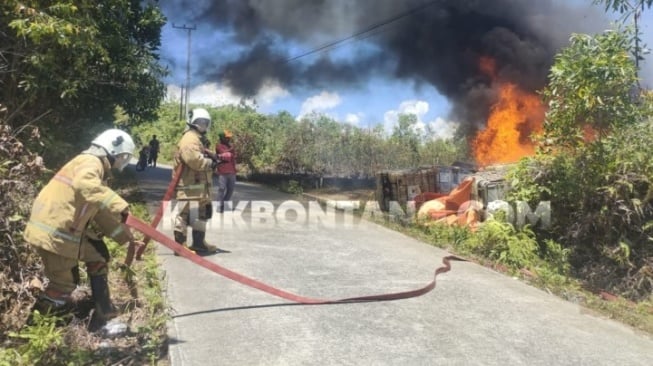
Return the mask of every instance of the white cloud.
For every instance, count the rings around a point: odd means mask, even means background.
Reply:
[[[391,133],[398,122],[400,114],[412,114],[416,115],[418,123],[417,124],[416,129],[424,130],[425,126],[421,119],[429,112],[429,106],[428,102],[419,100],[408,100],[400,103],[398,109],[386,111],[384,115],[384,126],[386,133]]]
[[[318,113],[326,111],[334,108],[341,103],[341,99],[338,93],[334,93],[323,91],[320,94],[310,97],[302,104],[300,112],[297,118],[298,120],[309,114],[314,112]]]
[[[406,114],[410,113],[418,116],[418,119],[425,115],[429,110],[429,106],[428,102],[419,100],[409,100],[401,103],[399,107],[399,112]]]
[[[289,96],[289,92],[285,89],[276,81],[268,80],[263,85],[255,98],[260,107],[261,106],[264,107],[272,105],[279,99]]]
[[[189,96],[189,103],[206,104],[216,107],[226,105],[239,104],[244,97],[235,93],[227,86],[213,82],[201,84],[192,89]],[[277,82],[271,81],[266,81],[254,97],[246,99],[247,105],[253,105],[254,100],[261,106],[267,106],[272,104],[278,100],[289,95],[288,91],[281,87]],[[166,99],[170,101],[179,101],[181,96],[181,90],[179,86],[175,85],[168,85]]]
[[[394,126],[397,125],[400,113],[396,110],[389,110],[384,113],[384,129],[388,134],[392,133]]]
[[[166,102],[179,101],[180,99],[180,95],[181,91],[179,87],[178,86],[173,84],[171,84],[167,85],[165,100]]]
[[[448,121],[438,116],[434,121],[425,122],[424,119],[429,110],[429,106],[428,102],[420,100],[409,100],[401,102],[397,109],[386,111],[384,115],[384,126],[386,133],[391,134],[399,119],[399,116],[403,114],[414,114],[418,120],[414,128],[415,130],[433,137],[434,138],[448,138],[453,137],[457,126],[456,122]]]
[[[358,126],[364,116],[362,113],[348,113],[345,117],[345,122],[349,124],[354,126]]]

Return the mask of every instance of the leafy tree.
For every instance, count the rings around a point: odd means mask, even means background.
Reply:
[[[306,174],[317,176],[334,177],[353,177],[370,178],[383,169],[412,168],[420,165],[447,164],[464,159],[463,141],[443,140],[420,141],[424,138],[414,127],[417,121],[414,116],[403,116],[404,125],[398,130],[396,135],[388,137],[380,125],[372,129],[363,129],[337,121],[325,115],[315,114],[307,116],[298,121],[286,111],[273,115],[263,115],[250,106],[240,104],[217,107],[203,105],[212,116],[213,125],[208,134],[208,138],[214,145],[218,140],[218,133],[224,129],[233,131],[241,174],[256,173]],[[138,144],[146,144],[152,134],[157,134],[162,146],[161,159],[170,159],[176,143],[186,124],[178,119],[178,105],[174,102],[163,103],[159,110],[158,121],[139,125],[131,128]],[[117,109],[115,120],[126,124],[126,115]]]
[[[587,131],[598,133],[599,137],[604,136],[610,130],[632,124],[642,118],[641,111],[633,101],[633,94],[637,81],[637,72],[632,59],[629,54],[633,47],[629,37],[630,30],[620,31],[611,30],[596,36],[577,34],[572,35],[570,45],[557,55],[549,75],[550,83],[542,94],[549,107],[544,126],[544,136],[550,145],[575,148],[585,140]]]
[[[644,7],[650,8],[653,4],[653,0],[594,0],[594,4],[601,4],[605,6],[606,11],[611,9],[618,12],[622,13],[628,13],[633,11],[637,9],[644,9]]]
[[[633,54],[635,58],[635,65],[639,70],[639,63],[642,59],[642,47],[640,46],[641,42],[639,26],[639,19],[642,13],[645,8],[650,8],[653,3],[653,0],[594,0],[594,4],[600,4],[604,5],[606,11],[611,10],[616,11],[624,15],[624,21],[631,17],[633,18],[634,34],[634,41],[635,45]]]
[[[239,105],[233,105],[225,106],[212,110],[212,117],[214,122],[214,126],[211,130],[209,139],[217,144],[219,132],[226,129],[231,131],[235,137],[235,147],[241,163],[246,165],[250,171],[255,171],[257,165],[256,158],[261,156],[266,145],[262,142],[268,140],[272,130],[272,125],[268,123],[265,116],[259,113],[253,108],[242,103]]]
[[[278,166],[285,153],[284,149],[286,134],[288,131],[292,131],[296,123],[294,117],[285,110],[274,115],[265,117],[265,130],[261,131],[259,135],[260,139],[259,153],[252,158],[252,164],[257,170],[262,171],[266,170],[271,171]]]
[[[645,121],[645,116],[650,115],[652,103],[650,93],[644,91],[638,99],[632,96],[639,91],[636,86],[636,69],[628,51],[632,49],[634,41],[627,31],[609,31],[596,36],[574,35],[571,44],[558,55],[551,70],[550,83],[543,94],[549,105],[542,143],[535,158],[519,165],[512,175],[512,198],[534,202],[548,199],[551,203],[554,224],[547,236],[557,239],[571,251],[570,260],[576,273],[590,286],[618,293],[635,300],[648,298],[653,290],[653,268],[648,260],[653,254],[650,239],[653,235],[653,173],[650,161],[653,132],[650,121]],[[588,128],[595,132],[598,138],[588,139],[584,133]]]
[[[158,63],[158,49],[160,45],[160,30],[166,20],[156,6],[136,0],[78,1],[49,1],[41,0],[25,1],[7,0],[0,5],[0,98],[7,113],[7,122],[16,127],[31,123],[42,129],[50,154],[69,155],[56,143],[86,144],[91,134],[112,124],[115,107],[120,106],[128,118],[128,126],[154,118],[164,92],[161,80],[164,70]]]
[[[466,145],[463,139],[458,141],[438,138],[438,139],[429,140],[424,143],[420,151],[420,165],[448,165],[458,160],[465,160],[465,147]]]
[[[390,141],[396,157],[397,157],[402,167],[415,167],[419,162],[419,148],[422,137],[417,129],[417,116],[413,114],[401,114],[391,136]]]
[[[186,126],[185,121],[179,119],[179,107],[177,102],[168,102],[162,104],[158,110],[158,117],[155,121],[142,123],[131,128],[132,134],[137,145],[137,150],[141,147],[147,145],[153,135],[157,135],[157,138],[160,142],[160,147],[159,160],[171,162],[172,160],[176,145]]]

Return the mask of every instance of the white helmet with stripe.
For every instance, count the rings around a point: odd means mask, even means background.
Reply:
[[[207,110],[201,108],[197,108],[192,110],[189,114],[189,119],[187,123],[190,127],[194,127],[196,129],[201,133],[207,132],[210,127],[211,123],[211,119],[210,115]]]
[[[134,142],[131,136],[124,131],[117,129],[110,129],[103,132],[95,138],[92,142],[93,145],[103,148],[107,153],[110,156],[115,159],[113,167],[121,171],[129,162],[134,154],[135,146]]]

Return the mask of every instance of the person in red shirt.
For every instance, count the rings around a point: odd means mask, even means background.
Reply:
[[[218,176],[218,203],[217,212],[222,213],[224,212],[224,203],[230,201],[233,193],[236,181],[236,156],[235,151],[232,145],[232,132],[225,130],[218,134],[220,140],[218,144],[216,144],[216,153],[221,162],[217,165],[216,172]]]

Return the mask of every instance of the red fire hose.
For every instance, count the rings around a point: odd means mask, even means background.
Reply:
[[[451,269],[450,260],[464,260],[458,257],[450,255],[443,258],[443,262],[444,266],[438,267],[435,271],[433,281],[421,288],[413,290],[401,292],[346,298],[334,300],[310,298],[294,294],[271,286],[256,280],[237,273],[208,260],[186,249],[172,239],[157,230],[153,226],[146,223],[133,216],[129,215],[126,221],[126,225],[142,233],[146,236],[174,251],[181,256],[213,272],[245,285],[252,287],[278,297],[302,304],[328,304],[394,300],[410,298],[420,296],[429,292],[435,288],[436,284],[436,277],[442,273],[447,272]]]
[[[169,202],[181,177],[184,165],[180,164],[174,172],[173,177],[168,187],[153,219],[150,225],[153,229],[158,226],[163,215],[164,206],[163,202]],[[134,259],[134,256],[139,261],[145,249],[151,238],[147,234],[143,241],[145,244],[136,247],[130,243],[127,252],[124,262],[125,266],[131,266]]]

